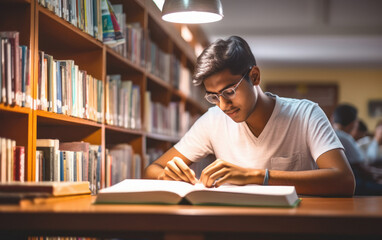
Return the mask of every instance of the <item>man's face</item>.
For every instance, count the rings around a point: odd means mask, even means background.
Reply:
[[[224,96],[219,96],[219,102],[215,104],[235,122],[241,122],[245,121],[253,111],[255,107],[257,97],[257,93],[254,88],[252,83],[247,80],[248,79],[243,79],[241,83],[237,85],[241,79],[244,74],[249,74],[249,72],[244,73],[241,75],[232,75],[230,71],[227,69],[215,74],[204,80],[204,84],[207,94],[221,94],[224,90],[235,87],[237,84],[236,92],[234,97],[230,99],[226,99]]]

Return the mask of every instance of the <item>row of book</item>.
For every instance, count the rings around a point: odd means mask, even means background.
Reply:
[[[104,121],[103,120],[104,105],[103,96],[104,87],[102,81],[95,78],[88,74],[85,70],[80,70],[73,60],[55,60],[52,56],[47,54],[42,51],[39,51],[39,67],[37,99],[37,109],[42,110],[69,115],[71,116],[89,119],[100,122]]]
[[[192,77],[190,70],[181,64],[180,60],[175,55],[167,53],[160,48],[158,46],[155,42],[150,39],[148,35],[141,26],[139,22],[130,23],[126,24],[126,16],[123,12],[123,4],[113,4],[117,20],[122,29],[122,33],[126,40],[125,43],[115,47],[113,49],[122,56],[130,60],[134,63],[143,67],[146,66],[146,70],[156,76],[168,83],[172,82],[173,86],[183,92],[188,96],[191,94],[190,89],[191,89]]]
[[[100,145],[92,145],[85,142],[61,142],[57,139],[36,139],[36,158],[34,172],[36,181],[89,181],[91,192],[95,194],[102,186],[103,179],[102,156],[102,150]]]
[[[19,45],[19,32],[13,31],[7,32],[0,32],[0,102],[11,105],[15,105],[25,107],[31,107],[32,103],[32,96],[31,98],[32,89],[30,73],[30,51],[28,47],[23,45]]]
[[[134,85],[131,80],[122,80],[121,75],[108,75],[106,82],[106,123],[112,125],[128,128],[135,129],[141,129],[141,113],[140,88],[138,85]]]
[[[39,4],[47,8],[53,12],[58,16],[64,19],[88,34],[101,41],[103,40],[101,4],[101,0],[39,0]]]
[[[172,69],[171,73],[173,77],[172,84],[175,88],[180,90],[182,92],[187,96],[194,96],[192,91],[197,89],[193,87],[192,82],[192,75],[191,71],[180,62],[176,57],[177,56],[173,56],[172,61]]]
[[[125,40],[125,42],[113,48],[115,51],[125,58],[129,59],[134,63],[140,66],[145,67],[146,58],[146,50],[147,38],[144,30],[139,22],[126,23],[126,15],[123,11],[123,4],[112,4],[115,13],[116,19],[121,29],[121,33]]]
[[[170,83],[171,57],[172,55],[164,51],[159,47],[158,47],[156,43],[149,38],[148,41],[148,50],[149,50],[147,54],[146,70],[149,72],[165,81],[165,82]]]
[[[15,181],[19,181],[23,182],[25,179],[25,146],[16,146],[16,141],[8,138],[4,138],[0,137],[0,183],[3,183]]]
[[[146,119],[145,126],[147,132],[151,133],[155,133],[162,134],[174,137],[180,137],[184,135],[187,131],[193,122],[192,118],[189,112],[185,110],[184,104],[180,104],[179,102],[170,102],[167,106],[159,102],[153,102],[151,99],[151,92],[146,90],[145,97],[145,115]]]
[[[131,145],[125,143],[121,144],[118,144],[114,146],[110,146],[106,151],[106,171],[105,175],[106,187],[111,186],[125,179],[140,179],[142,170],[142,159],[139,154],[135,153]]]

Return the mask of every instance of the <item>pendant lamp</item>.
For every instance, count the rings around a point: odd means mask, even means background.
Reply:
[[[213,22],[220,21],[223,17],[223,11],[222,6],[220,0],[165,0],[162,11],[162,19],[169,22],[189,24],[196,24]]]

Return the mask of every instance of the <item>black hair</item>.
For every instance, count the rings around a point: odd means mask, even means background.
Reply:
[[[341,104],[336,108],[334,112],[333,117],[334,122],[339,124],[343,126],[347,126],[348,125],[352,122],[357,119],[358,110],[353,106],[348,104]]]
[[[253,66],[256,66],[256,61],[254,56],[248,44],[245,40],[240,37],[236,36],[232,36],[225,40],[219,39],[213,43],[208,46],[200,55],[197,59],[196,67],[195,68],[193,78],[193,82],[195,85],[199,85],[207,78],[217,73],[226,69],[230,70],[231,74],[235,75],[244,74]]]
[[[358,131],[364,132],[368,132],[368,129],[365,123],[361,120],[359,120],[358,125]]]

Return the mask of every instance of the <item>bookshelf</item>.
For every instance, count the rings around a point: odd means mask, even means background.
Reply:
[[[174,69],[171,63],[164,66],[168,75],[151,71],[148,67],[150,53],[145,52],[145,65],[123,56],[113,49],[78,28],[40,4],[38,0],[0,0],[0,31],[18,31],[20,45],[27,45],[31,52],[30,75],[33,102],[31,108],[16,106],[0,103],[0,121],[1,127],[0,136],[16,140],[17,144],[25,147],[25,181],[35,181],[35,169],[36,139],[58,139],[62,142],[84,141],[102,147],[102,162],[104,166],[106,148],[115,145],[125,143],[130,144],[134,152],[144,160],[148,149],[159,149],[164,152],[180,139],[180,134],[174,135],[148,131],[146,124],[149,120],[145,110],[145,93],[150,90],[151,101],[167,107],[173,102],[183,111],[187,111],[191,119],[195,119],[207,109],[207,105],[200,103],[201,95],[201,89],[188,93],[174,86],[176,80],[171,73]],[[39,76],[39,54],[40,50],[58,60],[73,60],[78,69],[85,71],[94,78],[100,80],[103,85],[102,103],[104,106],[101,120],[97,121],[39,109],[37,101],[39,94],[38,80]],[[171,58],[176,58],[179,64],[190,73],[196,60],[192,47],[181,38],[179,32],[174,25],[166,23],[161,20],[159,11],[151,0],[111,0],[111,4],[122,4],[123,11],[126,15],[126,24],[138,24],[142,29],[142,33],[145,38],[150,40],[161,53]],[[126,128],[106,123],[106,83],[109,75],[120,75],[122,81],[129,80],[139,89],[140,112],[141,126],[137,128]]]

